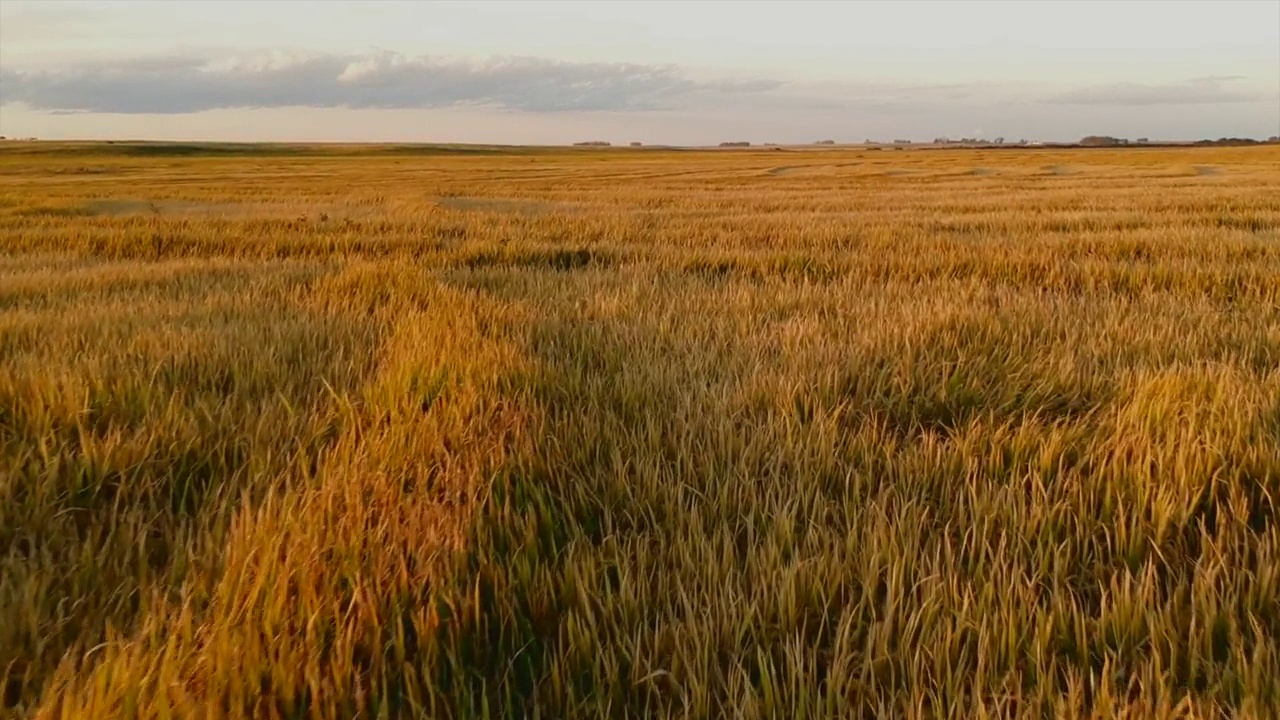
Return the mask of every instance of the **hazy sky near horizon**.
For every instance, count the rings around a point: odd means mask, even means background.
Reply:
[[[704,145],[726,140],[780,142],[977,136],[1069,140],[1089,133],[1173,139],[1280,134],[1280,0],[1193,2],[652,2],[325,2],[0,0],[0,135],[53,138],[562,143],[592,139]]]

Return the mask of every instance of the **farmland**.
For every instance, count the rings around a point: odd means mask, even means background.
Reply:
[[[1059,150],[666,150],[8,143],[0,148],[0,674],[5,712],[32,717],[1115,717],[1276,717],[1280,695],[1280,147]]]

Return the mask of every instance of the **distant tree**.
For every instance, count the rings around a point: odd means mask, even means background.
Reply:
[[[814,144],[821,145],[834,145],[836,141],[832,140],[820,140]]]
[[[1115,146],[1125,143],[1121,139],[1110,136],[1103,136],[1091,135],[1083,138],[1079,141],[1079,145],[1087,147],[1096,147]]]
[[[630,143],[630,147],[642,147],[642,143],[634,141]]]
[[[574,143],[574,146],[585,147],[607,147],[611,146],[611,143],[607,141],[585,141]]]
[[[749,147],[751,142],[743,141],[729,141],[725,142],[720,142],[719,147],[727,148],[732,147]]]
[[[1260,141],[1252,138],[1243,138],[1237,137],[1233,138],[1223,137],[1216,140],[1208,139],[1199,140],[1194,143],[1195,145],[1206,146],[1228,146],[1251,145],[1260,144]]]
[[[1003,145],[1006,139],[1002,136],[998,136],[993,140],[994,144],[999,145]]]

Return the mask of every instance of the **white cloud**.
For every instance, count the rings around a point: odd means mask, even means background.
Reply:
[[[767,73],[697,71],[675,64],[580,62],[533,57],[463,58],[378,51],[361,52],[274,51],[130,56],[51,65],[7,62],[0,69],[0,115],[6,134],[91,137],[105,134],[152,137],[208,132],[210,137],[239,137],[261,126],[259,121],[233,122],[232,115],[263,117],[289,111],[296,118],[337,117],[328,111],[364,113],[369,123],[388,122],[381,132],[366,127],[368,137],[407,138],[464,137],[496,142],[562,142],[597,122],[596,136],[631,128],[646,141],[702,143],[730,137],[766,141],[802,141],[820,136],[846,139],[980,135],[975,126],[997,136],[1069,140],[1094,133],[1173,138],[1274,135],[1280,98],[1240,76],[1222,74],[1163,84],[1127,82],[1073,87],[993,79],[976,82],[901,82],[864,80],[784,81]],[[404,112],[430,113],[431,122],[398,124]],[[352,137],[343,125],[308,137]],[[315,120],[298,120],[298,132],[319,133]],[[479,126],[475,116],[458,113],[484,112],[496,124]],[[1178,104],[1176,114],[1161,108]]]
[[[18,102],[43,110],[129,114],[178,114],[225,108],[322,107],[418,109],[473,105],[539,112],[659,109],[678,106],[697,96],[755,94],[777,89],[783,83],[761,78],[693,80],[678,67],[667,65],[569,62],[527,57],[460,60],[385,52],[356,56],[272,52],[203,60],[184,55],[120,60],[89,65],[27,71],[7,70],[0,72],[0,94],[6,102]]]

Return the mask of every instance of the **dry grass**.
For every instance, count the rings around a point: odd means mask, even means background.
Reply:
[[[1274,717],[1280,706],[1280,158],[1275,148],[1081,151],[727,152],[267,148],[15,147],[0,152],[0,665],[6,712],[29,717],[1219,717]]]

